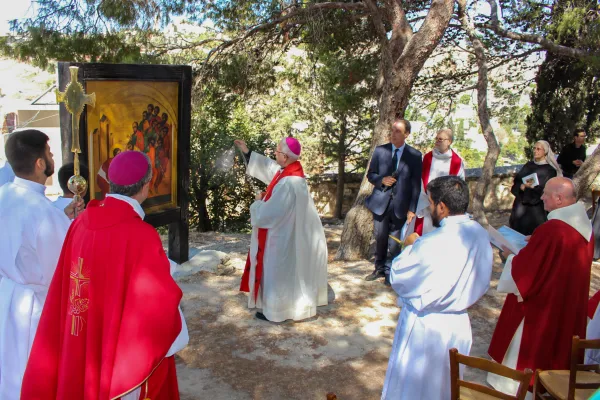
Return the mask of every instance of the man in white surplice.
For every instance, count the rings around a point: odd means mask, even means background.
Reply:
[[[262,308],[262,313],[257,311],[256,318],[275,322],[279,322],[289,319],[300,320],[316,316],[316,308],[327,304],[327,247],[323,228],[311,196],[299,160],[301,148],[297,139],[287,137],[281,140],[275,152],[276,162],[255,152],[250,152],[244,141],[236,140],[235,144],[239,147],[248,159],[247,174],[256,178],[269,185],[264,193],[257,195],[257,200],[250,206],[251,222],[253,228],[250,250],[240,290],[249,292],[248,308]]]
[[[449,350],[456,347],[461,354],[469,354],[472,342],[471,327],[467,309],[481,298],[489,288],[492,269],[493,254],[488,235],[480,225],[465,214],[469,203],[468,185],[461,178],[454,176],[444,176],[429,182],[427,189],[430,199],[430,209],[433,225],[439,228],[415,240],[418,234],[414,233],[407,238],[405,250],[392,262],[390,278],[392,288],[398,293],[398,305],[402,307],[391,353],[381,398],[388,400],[427,400],[450,399],[450,373]]]
[[[54,173],[54,164],[48,143],[49,137],[37,130],[26,130],[12,133],[5,146],[7,158],[16,176],[13,182],[3,185],[0,189],[0,220],[4,229],[0,229],[0,400],[19,400],[21,383],[48,289],[55,270],[65,236],[69,227],[69,220],[65,214],[72,218],[75,205],[82,209],[84,203],[72,204],[63,210],[57,209],[45,195],[45,180]]]

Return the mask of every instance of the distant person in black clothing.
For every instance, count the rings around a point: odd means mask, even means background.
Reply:
[[[547,213],[544,209],[544,205],[541,199],[546,183],[548,180],[557,176],[563,176],[561,170],[555,159],[554,154],[551,149],[549,143],[545,141],[537,141],[533,147],[534,159],[525,164],[521,170],[515,176],[511,192],[515,197],[509,222],[511,228],[525,235],[531,235],[537,227],[547,221]],[[536,177],[531,175],[536,173]]]
[[[574,141],[563,148],[557,160],[557,161],[561,166],[565,177],[572,179],[575,174],[586,159],[586,146],[584,145],[586,137],[585,129],[579,128],[574,131]]]

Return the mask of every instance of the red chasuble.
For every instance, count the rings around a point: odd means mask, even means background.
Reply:
[[[594,243],[593,237],[589,242],[577,231],[565,222],[558,220],[549,220],[535,230],[528,244],[512,261],[512,276],[524,301],[518,302],[515,294],[508,294],[506,299],[489,347],[489,355],[500,364],[519,325],[524,317],[524,325],[516,369],[523,371],[525,368],[538,369],[569,369],[572,338],[575,334],[585,339],[586,331],[588,298]]]
[[[268,233],[268,229],[260,228],[258,230],[258,249],[256,259],[254,293],[253,293],[255,300],[257,299],[262,277],[264,251]],[[263,201],[268,201],[272,194],[274,188],[279,181],[285,177],[290,176],[305,177],[302,166],[299,161],[295,161],[276,174],[268,186],[263,197]],[[240,291],[245,292],[250,292],[249,284],[251,264],[250,252],[249,251],[240,287]]]
[[[425,155],[423,159],[422,172],[422,179],[423,187],[426,191],[429,181],[430,175],[433,158],[433,152],[431,151]],[[460,172],[460,168],[462,164],[462,160],[458,154],[452,150],[450,150],[452,153],[450,164],[449,173],[450,176],[456,176]],[[416,218],[415,225],[415,232],[422,236],[423,232],[423,218]]]
[[[178,308],[182,293],[170,275],[170,266],[157,233],[153,227],[143,221],[128,203],[110,197],[101,202],[92,200],[85,212],[73,223],[66,237],[57,268],[51,284],[24,377],[21,400],[61,399],[94,400],[117,399],[130,392],[143,383],[141,397],[156,400],[175,400],[179,398],[173,357],[164,358],[173,342],[181,331],[182,324]]]

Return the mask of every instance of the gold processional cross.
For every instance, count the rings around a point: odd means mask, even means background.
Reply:
[[[71,150],[74,154],[74,175],[68,180],[68,188],[75,196],[73,201],[79,201],[82,195],[87,189],[87,181],[80,174],[79,154],[81,151],[79,137],[79,125],[80,117],[86,104],[90,105],[94,108],[96,99],[95,93],[85,94],[83,87],[77,77],[78,71],[78,67],[74,66],[69,66],[71,79],[64,92],[60,92],[57,88],[55,92],[58,103],[63,102],[67,110],[71,114],[72,120],[72,146]],[[75,210],[75,218],[77,215],[77,210]]]

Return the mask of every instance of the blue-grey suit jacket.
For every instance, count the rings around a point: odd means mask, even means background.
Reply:
[[[392,176],[395,169],[392,163],[392,144],[388,143],[377,147],[374,152],[368,170],[367,177],[370,183],[374,185],[373,193],[366,199],[365,204],[367,208],[377,215],[382,215],[388,207],[389,202],[393,200],[393,208],[397,217],[402,219],[406,217],[409,210],[415,213],[421,187],[422,157],[421,152],[406,144],[398,165],[398,174],[397,181],[393,188],[383,191],[385,187],[382,183],[383,178],[387,176]]]

